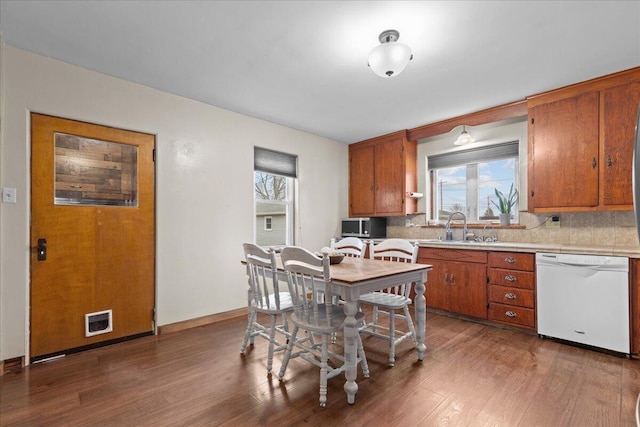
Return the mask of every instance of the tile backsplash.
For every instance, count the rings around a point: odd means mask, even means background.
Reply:
[[[585,246],[628,246],[635,247],[639,246],[634,211],[605,211],[603,212],[572,212],[536,214],[525,212],[519,212],[519,224],[526,228],[496,228],[497,237],[499,241],[507,242],[526,243],[555,244]],[[423,239],[444,238],[444,227],[420,227],[426,224],[425,214],[411,216],[387,218],[387,236],[411,239]],[[560,228],[550,228],[543,224],[550,215],[557,215],[560,219]],[[484,235],[491,232],[487,229],[471,229],[475,234]],[[406,227],[407,219],[411,225]]]

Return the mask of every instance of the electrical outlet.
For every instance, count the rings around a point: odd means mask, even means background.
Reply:
[[[411,227],[411,220],[409,219],[405,219],[405,227]]]
[[[546,223],[546,228],[560,229],[560,217],[558,216],[552,216]]]

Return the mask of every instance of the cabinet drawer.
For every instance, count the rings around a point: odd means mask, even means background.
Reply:
[[[473,263],[487,263],[487,252],[478,250],[466,250],[442,248],[420,247],[418,254],[418,263],[430,263],[424,260],[432,259],[448,261],[457,261]]]
[[[488,258],[490,268],[491,267],[516,270],[529,271],[534,271],[534,260],[535,262],[534,254],[527,253],[507,252],[490,252]]]
[[[494,303],[491,303],[489,310],[489,320],[523,326],[530,328],[535,328],[535,311],[532,309]]]
[[[530,308],[535,308],[535,302],[534,291],[516,288],[491,285],[490,288],[490,302],[506,304]]]
[[[514,270],[510,270],[494,268],[489,268],[489,278],[490,284],[534,290],[534,273]]]

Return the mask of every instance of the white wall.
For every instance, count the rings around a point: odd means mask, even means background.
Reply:
[[[28,350],[29,235],[30,190],[30,172],[29,113],[36,112],[155,134],[157,138],[156,184],[157,190],[157,294],[158,326],[239,308],[245,305],[246,277],[240,263],[242,256],[241,242],[253,240],[253,145],[299,155],[299,217],[297,243],[315,251],[328,244],[330,238],[338,233],[339,219],[347,215],[347,145],[114,78],[3,45],[0,67],[1,122],[0,159],[0,186],[17,188],[17,204],[0,204],[0,360],[26,355]]]

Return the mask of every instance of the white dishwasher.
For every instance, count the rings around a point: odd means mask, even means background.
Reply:
[[[628,354],[630,353],[629,296],[628,257],[546,253],[536,253],[537,279],[537,314],[538,334]]]

